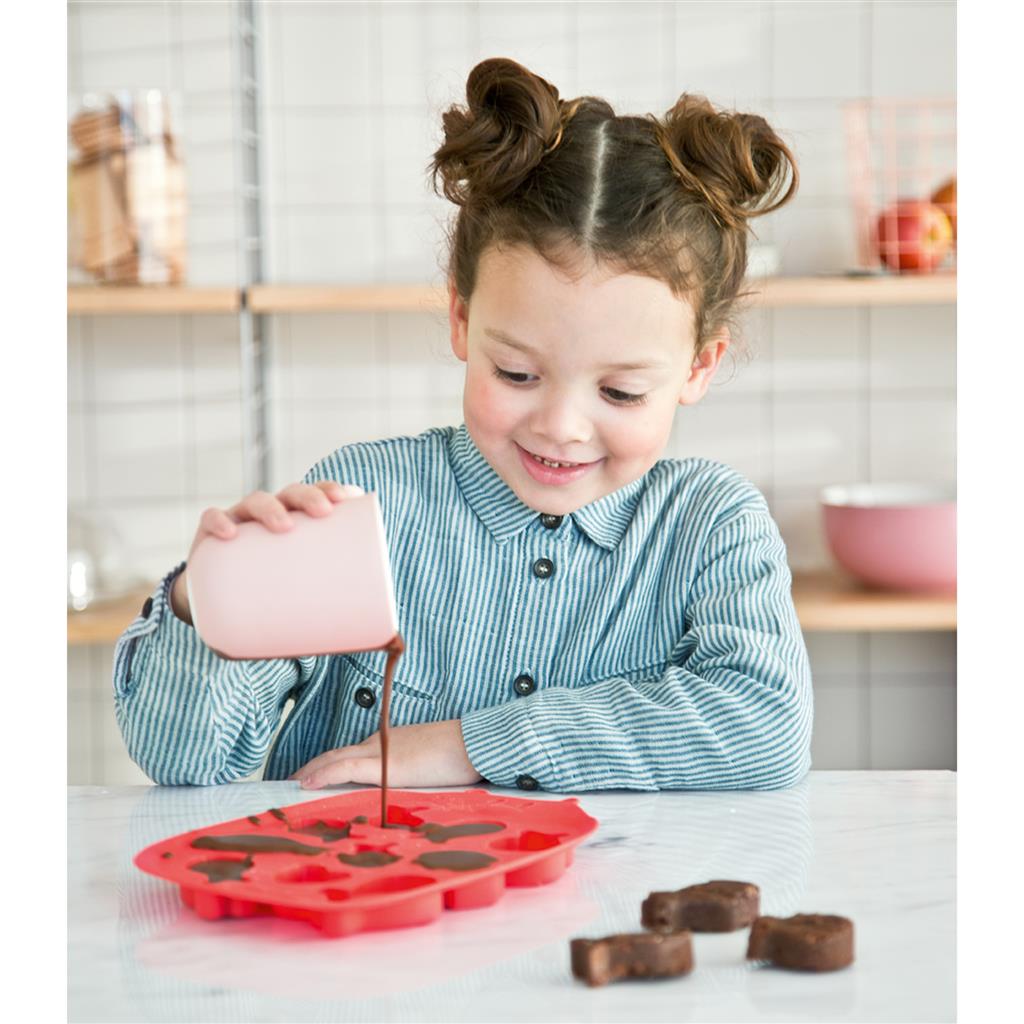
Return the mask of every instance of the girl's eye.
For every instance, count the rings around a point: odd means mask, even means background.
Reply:
[[[517,383],[522,383],[526,382],[522,378],[527,378],[527,374],[507,372],[495,366],[494,370],[494,374],[500,379],[508,380]]]
[[[614,404],[625,405],[633,405],[645,403],[648,396],[631,394],[606,387],[606,391]],[[493,372],[496,377],[517,384],[522,384],[529,375],[521,373],[511,373],[495,367]]]
[[[646,395],[636,395],[608,388],[606,390],[613,400],[620,404],[626,405],[641,404],[646,401]]]

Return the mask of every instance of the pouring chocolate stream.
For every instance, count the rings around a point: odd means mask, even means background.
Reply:
[[[379,728],[381,752],[381,828],[387,828],[388,757],[389,743],[389,710],[392,681],[395,666],[405,649],[401,634],[397,633],[383,648],[387,653],[387,658],[382,696]]]

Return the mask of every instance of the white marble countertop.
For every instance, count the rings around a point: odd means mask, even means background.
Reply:
[[[135,869],[131,858],[145,846],[183,831],[341,791],[303,792],[292,782],[246,783],[215,787],[69,787],[68,1008],[70,1022],[103,1021],[951,1021],[955,1019],[955,773],[945,772],[814,772],[796,788],[779,792],[657,793],[605,792],[578,796],[581,807],[601,823],[577,850],[575,862],[561,878],[546,887],[511,889],[492,907],[448,913],[427,926],[329,939],[307,923],[268,918],[201,920],[181,903],[176,886]],[[669,980],[617,982],[594,990],[571,978],[568,940],[639,930],[639,906],[649,891],[672,889],[717,878],[751,881],[762,887],[762,913],[783,916],[800,912],[839,913],[855,921],[856,961],[848,969],[815,976],[745,962],[747,932],[694,936],[695,969],[689,976]],[[563,799],[562,795],[531,793],[530,798]]]

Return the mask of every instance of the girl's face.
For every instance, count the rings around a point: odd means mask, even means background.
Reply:
[[[638,479],[660,459],[670,435],[676,406],[696,403],[704,395],[728,343],[727,336],[708,346],[698,360],[694,358],[693,311],[687,303],[676,299],[664,283],[641,275],[617,275],[592,264],[577,282],[567,280],[530,249],[488,249],[481,258],[474,292],[468,306],[459,301],[451,284],[449,288],[452,351],[467,364],[463,408],[467,430],[484,457],[525,505],[542,513],[564,516]],[[551,469],[537,462],[532,456],[576,464],[568,469]]]

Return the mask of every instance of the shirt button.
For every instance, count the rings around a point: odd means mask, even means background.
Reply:
[[[518,695],[525,696],[533,693],[536,688],[536,684],[532,677],[527,674],[522,674],[516,678],[513,684],[513,688]]]
[[[540,519],[543,526],[549,529],[554,529],[558,527],[562,521],[563,517],[559,515],[541,514]]]
[[[534,791],[539,789],[539,784],[535,778],[524,774],[517,777],[516,782],[516,786],[522,790]]]
[[[554,564],[550,559],[544,558],[536,560],[532,567],[535,575],[540,578],[545,579],[553,575],[555,568]]]
[[[376,702],[376,697],[372,690],[364,687],[361,687],[356,690],[354,697],[356,703],[360,706],[366,709],[372,708]]]

